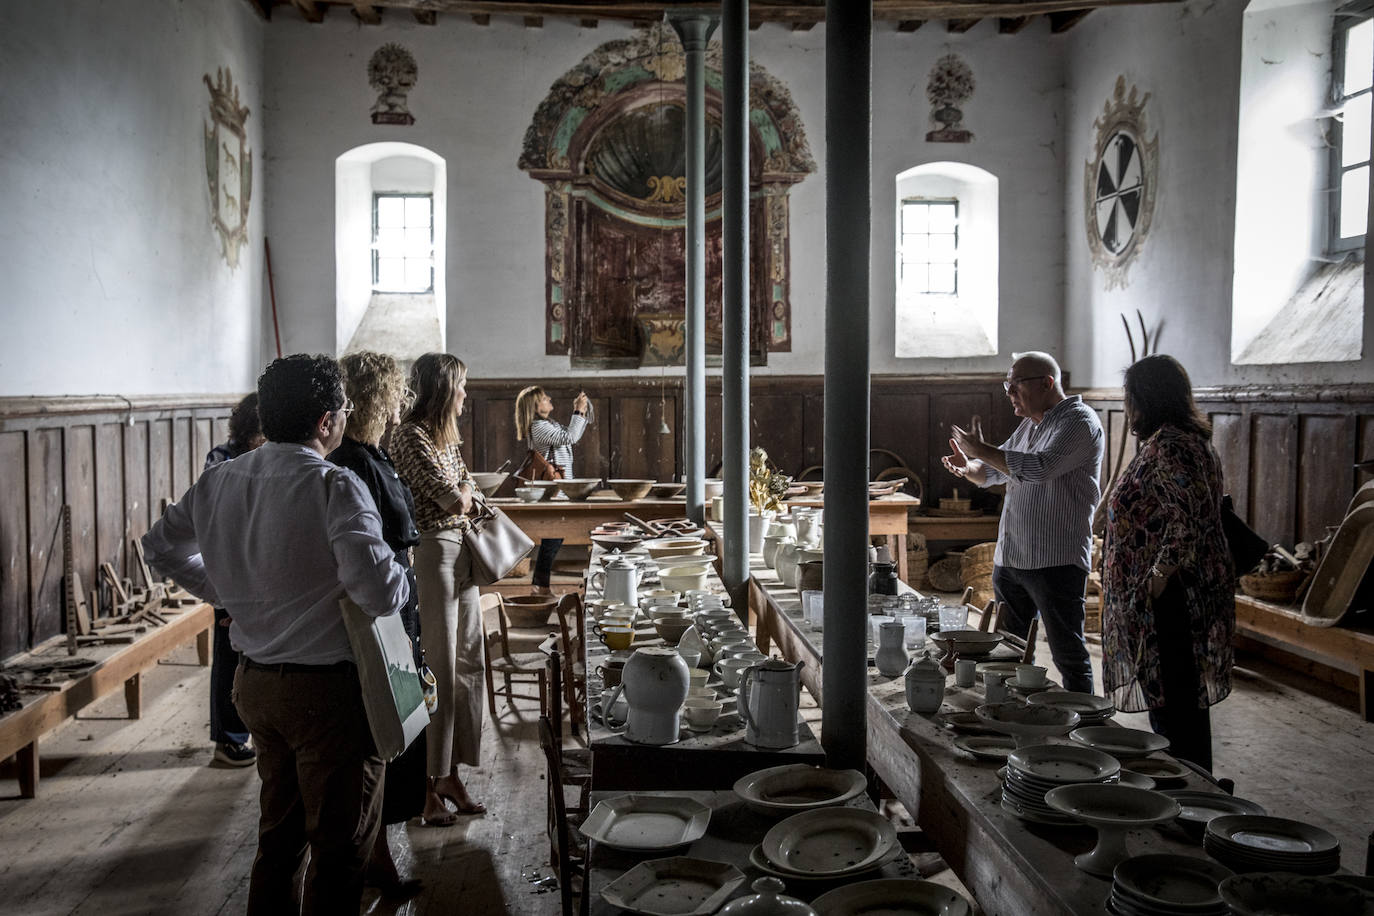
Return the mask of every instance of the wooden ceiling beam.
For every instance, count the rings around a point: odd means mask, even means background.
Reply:
[[[324,16],[324,8],[313,0],[292,0],[292,4],[299,10],[302,16],[307,22],[314,23],[322,23]]]
[[[489,26],[490,22],[490,14],[486,13],[475,13],[471,15],[472,22],[480,26]]]
[[[791,30],[795,32],[803,32],[812,30],[816,23],[811,21],[803,22],[797,22],[795,21],[791,23]]]
[[[1078,9],[1069,11],[1051,13],[1049,17],[1050,21],[1050,32],[1056,34],[1066,32],[1088,15],[1093,9]]]
[[[361,23],[369,25],[381,25],[381,9],[366,0],[356,0],[353,4],[353,14]]]
[[[594,18],[584,18],[579,20],[579,27],[586,29],[596,29],[599,25],[599,20]]]
[[[433,10],[414,10],[413,14],[416,21],[419,25],[433,26],[437,24],[437,13]]]
[[[528,29],[542,29],[544,22],[544,16],[528,15],[523,17],[524,26]]]
[[[965,18],[963,19],[951,19],[947,21],[947,31],[950,33],[962,34],[967,32],[981,21],[981,18]]]
[[[1016,34],[1023,30],[1033,17],[1029,16],[1022,16],[1020,17],[1002,17],[998,19],[998,30],[999,34]]]
[[[896,31],[901,32],[915,32],[924,24],[924,20],[916,19],[911,20],[898,20],[896,24]]]

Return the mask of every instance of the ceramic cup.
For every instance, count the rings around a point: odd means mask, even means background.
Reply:
[[[716,663],[714,669],[721,678],[726,687],[733,690],[738,688],[742,672],[747,668],[754,666],[756,662],[750,659],[738,658],[728,658]]]
[[[716,692],[714,688],[703,686],[701,687],[689,687],[688,694],[688,699],[701,698],[712,700],[717,700]]]
[[[970,688],[974,686],[976,673],[976,661],[971,659],[959,659],[955,661],[955,681],[957,686],[964,688]]]
[[[635,631],[633,627],[617,625],[599,626],[598,635],[606,646],[613,650],[628,650],[634,642]]]
[[[620,684],[626,659],[620,658],[607,658],[596,669],[596,673],[601,679],[604,687],[610,688]]]
[[[691,668],[689,671],[689,688],[705,687],[710,677],[710,672],[704,669],[698,668]]]
[[[622,690],[617,697],[615,687],[608,687],[602,691],[600,704],[601,708],[601,717],[603,724],[609,725],[613,722],[617,724],[625,722],[628,712],[628,702]],[[611,706],[611,701],[614,696],[616,702]]]
[[[706,731],[713,727],[721,713],[722,705],[718,700],[688,697],[683,706],[683,711],[688,723],[688,727],[694,731]]]
[[[687,664],[689,669],[697,667],[701,659],[701,650],[685,648],[679,644],[677,650]]]
[[[1017,685],[1023,687],[1031,687],[1040,686],[1046,683],[1047,667],[1025,664],[1017,666]]]

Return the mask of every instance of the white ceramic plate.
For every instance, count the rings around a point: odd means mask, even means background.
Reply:
[[[1063,827],[1068,826],[1079,826],[1079,822],[1072,818],[1056,816],[1052,813],[1045,813],[1022,804],[1004,795],[1000,804],[1001,808],[1008,813],[1023,820],[1046,825]]]
[[[790,814],[812,809],[842,805],[861,794],[866,789],[866,781],[862,773],[855,770],[836,770],[802,764],[793,764],[764,769],[746,775],[735,782],[733,789],[752,809],[768,814]]]
[[[1091,694],[1071,691],[1044,691],[1027,696],[1026,702],[1031,705],[1051,705],[1074,710],[1082,716],[1109,715],[1116,711],[1112,700]]]
[[[881,914],[885,916],[967,916],[972,911],[967,901],[952,890],[932,882],[915,879],[878,879],[853,883],[830,891],[816,898],[811,905],[819,916],[859,916],[863,914]]]
[[[1160,784],[1183,781],[1193,772],[1185,766],[1172,760],[1153,758],[1131,759],[1127,764],[1123,764],[1123,768],[1150,777]]]
[[[1141,757],[1153,752],[1165,750],[1169,745],[1169,739],[1150,731],[1113,726],[1091,726],[1077,728],[1069,733],[1070,739],[1089,747],[1102,751],[1120,759],[1125,758]]]
[[[743,873],[732,865],[687,857],[669,857],[639,863],[602,889],[601,895],[607,902],[630,912],[647,916],[704,916],[716,912],[746,879]]]
[[[626,794],[599,802],[579,828],[582,835],[612,848],[634,851],[660,851],[688,844],[704,835],[711,816],[710,808],[690,798],[673,796],[658,796]]]
[[[750,864],[761,872],[784,879],[789,882],[833,882],[839,879],[848,879],[877,870],[896,858],[900,851],[900,847],[891,851],[883,858],[867,866],[839,873],[814,875],[795,872],[783,868],[769,861],[760,844],[753,847],[750,854]]]
[[[985,674],[996,674],[1008,678],[1015,677],[1021,662],[1017,661],[987,661],[977,663],[975,670],[977,678],[981,680]]]
[[[1258,815],[1221,815],[1209,821],[1206,832],[1224,843],[1258,853],[1306,854],[1321,854],[1339,851],[1339,841],[1326,830],[1299,821]]]
[[[1145,826],[1174,819],[1180,811],[1178,803],[1162,793],[1116,784],[1078,784],[1058,787],[1045,794],[1045,801],[1050,807],[1065,814],[1094,825],[1115,825],[1124,827]]]
[[[790,871],[813,875],[829,875],[856,870],[881,860],[897,843],[896,830],[888,820],[875,812],[864,809],[833,807],[808,811],[788,817],[768,831],[763,840],[763,854],[774,864]]]
[[[1009,756],[1008,767],[1057,785],[1085,782],[1100,782],[1117,775],[1121,767],[1118,761],[1109,755],[1091,748],[1069,745],[1050,745],[1046,744],[1020,748]]]
[[[970,736],[957,737],[954,742],[955,746],[979,759],[1005,762],[1016,745],[1014,739],[1001,736]]]
[[[1053,688],[1058,688],[1060,685],[1052,680],[1047,679],[1035,684],[1022,684],[1018,676],[1013,676],[1006,679],[1004,682],[1009,688],[1023,693],[1040,692],[1046,692]]]
[[[1025,737],[1063,734],[1078,726],[1081,717],[1074,711],[1052,706],[1032,706],[1015,701],[980,705],[974,711],[984,724],[997,730]]]
[[[1147,854],[1129,858],[1117,866],[1114,872],[1114,891],[1137,905],[1137,909],[1151,906],[1222,911],[1223,903],[1217,888],[1220,882],[1231,876],[1230,870],[1207,859],[1173,854]]]
[[[1234,797],[1221,792],[1206,792],[1186,790],[1173,790],[1164,792],[1179,802],[1181,807],[1180,820],[1204,825],[1217,817],[1229,814],[1250,814],[1263,815],[1268,814],[1263,807],[1249,800]]]

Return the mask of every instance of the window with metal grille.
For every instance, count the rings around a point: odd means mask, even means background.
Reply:
[[[374,290],[381,292],[422,293],[432,292],[434,287],[434,257],[433,198],[431,194],[375,193],[373,199],[372,277]]]
[[[958,200],[928,200],[909,198],[903,200],[901,205],[900,282],[899,296],[924,295],[944,295],[953,296],[958,294]]]
[[[1332,107],[1337,114],[1332,118],[1328,226],[1328,250],[1333,253],[1364,247],[1369,197],[1371,87],[1374,82],[1374,19],[1370,19],[1372,3],[1362,2],[1338,9],[1333,34]]]

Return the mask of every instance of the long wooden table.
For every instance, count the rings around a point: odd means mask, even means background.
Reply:
[[[1035,913],[1103,915],[1111,883],[1078,870],[1071,859],[1095,846],[1095,830],[1087,827],[1052,827],[1029,824],[1000,809],[999,763],[978,761],[953,746],[957,734],[942,727],[939,718],[912,714],[906,706],[903,679],[882,677],[870,668],[866,709],[867,760],[871,768],[911,813],[986,914],[1012,916]],[[766,570],[757,570],[751,585],[751,609],[758,616],[760,633],[765,633],[785,658],[805,660],[818,691],[821,678],[821,633],[807,629],[793,591],[772,586]],[[1131,831],[1128,842],[1132,853],[1163,852],[1204,857],[1202,849],[1174,828]],[[942,711],[970,710],[983,701],[980,691],[949,686]],[[1201,776],[1190,776],[1179,788],[1221,791]]]
[[[907,553],[908,521],[910,511],[919,507],[922,501],[906,494],[898,493],[869,500],[869,536],[885,536],[891,553],[898,566],[898,575],[904,582],[908,577]],[[823,499],[789,499],[785,505],[789,507],[806,507],[821,508],[824,504]]]
[[[599,892],[641,861],[669,855],[679,855],[731,864],[743,871],[745,880],[731,898],[752,895],[751,882],[767,874],[750,863],[750,852],[779,820],[753,811],[732,791],[689,791],[673,790],[646,794],[686,797],[711,807],[711,819],[704,836],[685,847],[671,851],[640,854],[611,848],[592,841],[590,853],[590,913],[608,916],[625,912],[606,902]],[[908,855],[900,854],[878,870],[849,878],[827,881],[784,879],[787,895],[809,902],[821,894],[846,884],[881,878],[920,878]],[[873,804],[866,794],[851,801],[851,806],[874,810]],[[619,794],[615,792],[593,792],[590,800],[593,805]]]
[[[0,761],[17,754],[21,797],[35,798],[39,777],[39,738],[90,704],[123,686],[129,719],[141,717],[141,674],[179,646],[195,640],[201,666],[210,664],[213,611],[210,605],[202,603],[184,608],[163,608],[158,612],[170,619],[166,625],[152,626],[132,643],[82,648],[80,655],[98,659],[96,664],[79,675],[56,686],[54,690],[26,700],[22,708],[0,718]],[[55,661],[68,658],[65,639],[58,637],[30,653],[10,660],[11,664],[34,662],[49,658]]]
[[[749,772],[768,767],[795,763],[824,764],[824,752],[805,721],[798,722],[799,744],[787,749],[761,749],[746,742],[744,720],[734,711],[722,715],[710,732],[696,733],[684,728],[678,741],[669,745],[645,745],[629,741],[624,735],[610,731],[596,715],[603,685],[595,669],[611,653],[592,630],[593,615],[588,613],[584,638],[586,653],[588,743],[592,760],[593,789],[724,789]],[[633,648],[664,644],[651,627],[642,621],[637,627]],[[729,702],[732,693],[713,671],[707,683]],[[724,589],[708,561],[709,586],[723,596]],[[588,600],[600,597],[600,591],[592,586],[589,575],[586,583]],[[656,577],[646,576],[647,582],[641,581],[641,591],[658,587]],[[600,547],[594,549],[591,569],[600,569]]]
[[[590,545],[589,532],[600,525],[625,521],[626,511],[644,520],[684,517],[686,513],[684,498],[623,500],[610,491],[601,491],[585,500],[576,501],[557,497],[532,503],[512,498],[491,499],[491,503],[501,508],[528,536],[537,541],[543,538],[561,539],[568,545]]]

